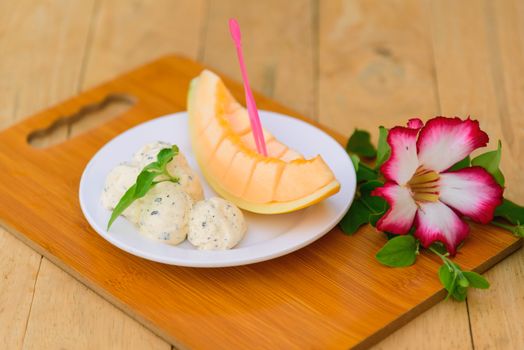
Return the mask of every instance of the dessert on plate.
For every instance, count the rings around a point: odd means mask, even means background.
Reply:
[[[176,246],[187,239],[195,248],[203,250],[222,250],[234,248],[242,239],[247,231],[247,225],[241,209],[260,214],[279,214],[299,210],[319,202],[338,192],[341,187],[332,171],[320,155],[307,160],[297,151],[290,148],[279,141],[267,130],[262,130],[267,156],[257,152],[256,141],[248,111],[236,101],[218,76],[205,70],[191,82],[188,95],[189,131],[193,153],[206,180],[220,197],[205,199],[200,179],[178,147],[159,141],[146,144],[133,155],[132,159],[115,167],[107,176],[101,200],[105,208],[113,211],[128,194],[132,187],[136,188],[141,179],[142,172],[156,168],[163,158],[162,151],[176,150],[160,172],[152,174],[146,193],[142,193],[127,204],[120,214],[136,226],[143,236]]]

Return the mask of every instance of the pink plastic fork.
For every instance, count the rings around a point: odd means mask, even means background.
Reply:
[[[234,19],[229,19],[229,27],[232,38],[235,44],[244,86],[247,108],[253,134],[258,153],[267,156],[266,146],[262,128],[255,101],[250,87],[244,62],[241,44],[241,34],[238,22]]]

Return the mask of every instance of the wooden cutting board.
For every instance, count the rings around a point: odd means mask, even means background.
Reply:
[[[203,69],[202,65],[184,58],[170,56],[151,63],[38,114],[0,133],[0,219],[2,224],[21,239],[114,304],[177,347],[200,349],[232,349],[317,348],[328,349],[364,348],[378,341],[445,297],[436,274],[440,261],[435,256],[422,254],[415,265],[407,268],[393,269],[382,266],[373,257],[385,241],[384,235],[369,227],[363,228],[355,236],[347,237],[337,228],[316,242],[296,252],[274,260],[241,267],[210,269],[187,268],[164,265],[132,256],[111,245],[94,232],[82,215],[78,200],[78,189],[80,177],[88,161],[107,141],[136,124],[169,113],[185,110],[186,93],[189,81]],[[66,116],[76,116],[105,100],[125,99],[134,100],[134,105],[120,116],[60,144],[46,148],[36,148],[28,143],[28,139]],[[483,272],[518,248],[522,242],[507,232],[494,227],[474,226],[465,246],[455,260],[465,268]],[[262,96],[257,96],[258,107],[305,118]],[[243,90],[239,83],[224,79],[239,100],[243,100]],[[341,143],[345,142],[344,136],[320,126]]]

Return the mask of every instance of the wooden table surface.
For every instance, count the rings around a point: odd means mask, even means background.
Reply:
[[[0,128],[5,128],[35,112],[65,99],[131,68],[168,53],[180,53],[203,62],[235,78],[240,78],[234,50],[229,38],[227,19],[235,16],[242,25],[246,60],[254,88],[312,118],[349,135],[355,127],[367,129],[376,137],[378,125],[392,126],[414,116],[455,115],[477,118],[491,136],[490,146],[494,147],[498,138],[504,142],[503,170],[506,174],[509,198],[523,202],[524,186],[518,181],[524,167],[524,2],[517,0],[374,1],[296,0],[247,1],[237,0],[86,0],[80,1],[58,0],[0,0]],[[171,349],[168,344],[0,228],[0,339],[0,348],[129,349]],[[524,251],[518,251],[485,274],[493,286],[487,291],[471,291],[466,303],[442,302],[376,345],[376,349],[403,348],[445,349],[524,348]],[[57,141],[70,137],[85,126],[75,125],[50,137]]]

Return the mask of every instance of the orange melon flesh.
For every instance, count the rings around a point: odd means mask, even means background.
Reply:
[[[241,208],[255,213],[272,214],[289,212],[301,209],[316,203],[339,191],[340,185],[320,155],[306,161],[301,155],[275,139],[268,131],[264,130],[264,136],[268,153],[267,158],[257,153],[247,110],[237,103],[218,76],[209,71],[205,70],[191,82],[188,97],[188,111],[192,148],[203,174],[207,181],[219,195],[231,201]]]

